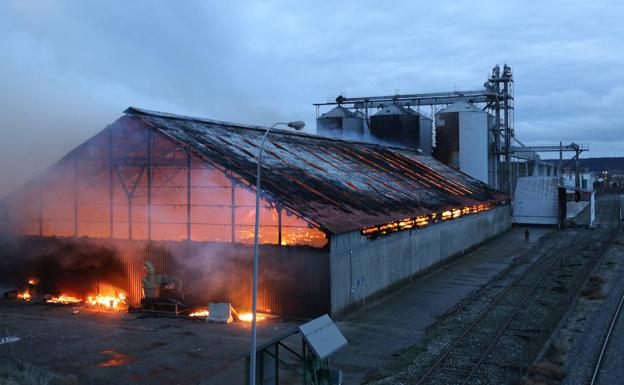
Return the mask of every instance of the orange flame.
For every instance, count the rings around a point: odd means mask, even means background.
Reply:
[[[94,296],[89,296],[86,301],[87,305],[94,307],[102,308],[108,310],[122,311],[126,309],[128,305],[127,302],[127,298],[124,293],[117,293],[108,295],[98,294]]]
[[[326,234],[320,230],[315,228],[308,228],[302,231],[298,231],[297,229],[292,229],[287,227],[283,227],[282,232],[281,246],[294,245],[299,245],[303,244],[316,246],[319,247],[325,245],[327,242]]]
[[[202,308],[200,309],[196,309],[192,311],[189,315],[189,317],[194,318],[205,318],[209,316],[209,312],[208,309]]]
[[[31,295],[29,291],[26,291],[22,293],[18,293],[18,294],[17,298],[26,301],[30,301],[31,299]]]
[[[240,313],[238,316],[239,320],[246,322],[252,322],[253,316],[253,314],[251,313]],[[259,321],[266,319],[266,316],[261,314],[262,313],[257,313],[256,316],[256,320]]]
[[[393,222],[377,226],[368,227],[361,230],[361,234],[370,238],[398,231],[406,230],[423,227],[433,222],[443,221],[458,218],[464,215],[472,214],[488,210],[494,207],[494,205],[489,203],[471,206],[467,206],[462,208],[454,208],[438,213],[432,213],[428,215],[419,216],[414,218],[408,218]]]
[[[48,303],[57,304],[62,304],[66,305],[70,304],[74,304],[83,302],[84,301],[80,298],[72,296],[66,295],[61,294],[61,295],[53,297],[51,297],[45,301]]]

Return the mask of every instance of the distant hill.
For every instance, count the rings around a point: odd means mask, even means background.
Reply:
[[[606,157],[584,158],[581,156],[579,163],[579,167],[583,168],[587,168],[591,171],[618,170],[624,170],[624,157]],[[545,161],[558,164],[559,160],[557,159],[550,159]],[[564,158],[564,164],[567,162]],[[573,164],[569,165],[573,167]]]

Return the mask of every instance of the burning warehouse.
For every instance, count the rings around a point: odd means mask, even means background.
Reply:
[[[55,165],[4,199],[0,227],[3,234],[3,271],[11,274],[0,278],[5,285],[18,285],[36,276],[40,294],[62,294],[84,298],[97,293],[137,305],[144,295],[145,262],[150,262],[158,273],[176,277],[175,293],[165,293],[171,288],[163,284],[163,293],[191,305],[230,301],[237,309],[250,309],[252,244],[254,236],[256,157],[265,128],[128,108],[124,116],[69,153]],[[263,163],[260,238],[259,311],[298,316],[342,313],[420,273],[506,230],[510,225],[510,211],[506,196],[418,151],[361,142],[352,142],[278,130],[268,136]]]

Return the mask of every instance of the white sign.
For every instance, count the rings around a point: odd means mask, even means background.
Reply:
[[[315,354],[319,359],[323,359],[347,344],[347,340],[328,315],[324,315],[300,326],[299,329],[304,338]]]

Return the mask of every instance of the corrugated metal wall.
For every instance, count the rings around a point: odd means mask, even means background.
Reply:
[[[253,250],[251,246],[225,243],[173,242],[154,242],[150,243],[123,241],[116,244],[116,255],[123,261],[129,281],[129,296],[132,301],[138,302],[142,296],[141,279],[145,274],[142,263],[149,259],[155,266],[158,274],[169,274],[179,276],[182,280],[186,303],[206,305],[210,302],[230,302],[238,309],[247,310],[251,309],[251,287]],[[327,250],[296,246],[292,247],[282,246],[262,245],[260,250],[258,307],[260,311],[293,316],[316,316],[329,311],[329,259]]]
[[[128,297],[132,304],[138,305],[143,295],[141,278],[146,275],[143,263],[148,260],[154,264],[157,274],[174,274],[176,270],[176,265],[174,256],[168,251],[166,247],[155,247],[149,243],[136,241],[115,241],[113,244],[115,256],[121,261],[126,275],[128,279],[126,288]]]
[[[224,243],[180,242],[157,242],[79,238],[23,237],[23,241],[8,253],[1,253],[4,260],[11,258],[17,263],[27,255],[32,259],[38,256],[54,257],[54,253],[70,254],[74,249],[88,254],[89,249],[106,249],[108,254],[112,253],[121,264],[125,278],[116,281],[124,282],[119,289],[124,290],[132,303],[138,304],[143,296],[141,280],[146,274],[142,263],[148,259],[155,265],[156,273],[177,276],[182,279],[185,304],[193,306],[205,306],[210,302],[231,302],[236,309],[249,312],[251,305],[251,291],[253,247],[248,245]],[[329,312],[330,297],[329,268],[329,250],[302,246],[260,245],[258,311],[298,317],[313,317]],[[98,281],[91,284],[93,288],[99,287],[111,290],[111,282]],[[36,244],[37,250],[29,250]],[[76,293],[82,295],[93,293]],[[46,250],[42,254],[38,250]]]

